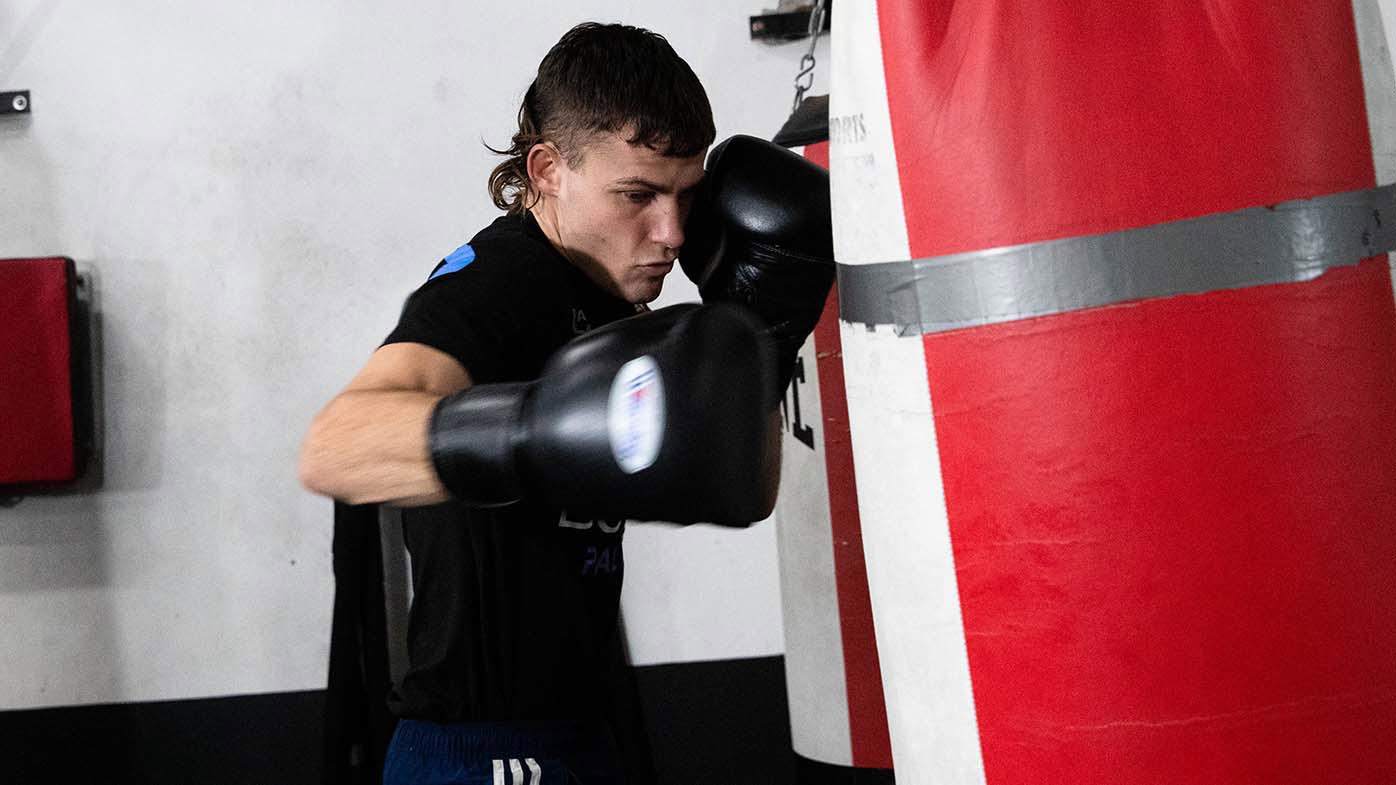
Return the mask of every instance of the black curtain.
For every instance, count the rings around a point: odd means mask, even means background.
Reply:
[[[387,643],[387,626],[383,578],[383,558],[377,505],[351,505],[335,502],[332,552],[335,590],[325,712],[325,740],[322,782],[326,785],[367,785],[380,783],[385,753],[395,727],[395,718],[388,712],[386,700],[391,684]]]

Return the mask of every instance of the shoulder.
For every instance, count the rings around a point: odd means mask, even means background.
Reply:
[[[565,262],[539,232],[535,239],[518,217],[504,216],[442,259],[423,284],[406,299],[395,328],[383,344],[417,343],[442,351],[458,362],[477,383],[524,377],[543,361],[558,342],[551,337],[569,324],[570,311],[566,306]]]
[[[453,288],[460,286],[534,286],[547,283],[559,274],[556,253],[542,236],[530,231],[524,216],[502,216],[442,259],[433,269],[424,285],[424,289],[437,285]]]

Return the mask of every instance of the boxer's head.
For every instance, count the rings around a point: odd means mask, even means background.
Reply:
[[[490,191],[496,205],[514,214],[531,210],[553,244],[598,283],[632,303],[654,300],[683,240],[682,229],[692,190],[702,178],[704,153],[716,136],[707,95],[692,70],[661,35],[629,26],[586,23],[571,29],[545,56],[519,110],[519,129],[503,154],[509,157],[490,176]]]

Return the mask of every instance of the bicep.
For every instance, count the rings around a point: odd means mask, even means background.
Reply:
[[[386,344],[377,349],[343,392],[378,391],[417,391],[431,393],[439,397],[451,394],[472,386],[473,382],[467,369],[448,353],[422,343],[403,342]]]
[[[312,422],[302,448],[299,470],[302,483],[313,491],[355,504],[385,502],[419,504],[434,503],[446,498],[433,468],[427,441],[427,424],[439,399],[471,386],[470,375],[460,362],[444,352],[422,344],[394,343],[378,348],[345,390],[331,400]]]

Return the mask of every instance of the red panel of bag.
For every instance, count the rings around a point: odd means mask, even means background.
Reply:
[[[878,6],[889,102],[913,258],[1102,232],[1373,186],[1370,144],[1350,0],[1074,0],[1066,2],[882,0]]]
[[[76,472],[71,365],[70,312],[71,262],[64,258],[0,260],[0,384],[0,485],[61,482],[73,480]]]
[[[1173,785],[1177,783],[1364,784],[1396,781],[1396,420],[1396,316],[1386,259],[1332,271],[1313,282],[1162,299],[927,337],[926,357],[987,785]]]
[[[987,784],[1262,782],[1272,785],[1396,782],[1396,350],[1396,312],[1385,258],[1334,270],[1311,282],[1173,297],[928,336],[924,343]],[[878,4],[892,120],[913,257],[1102,232],[1371,186],[1375,182],[1350,0],[1226,1],[905,2]]]

